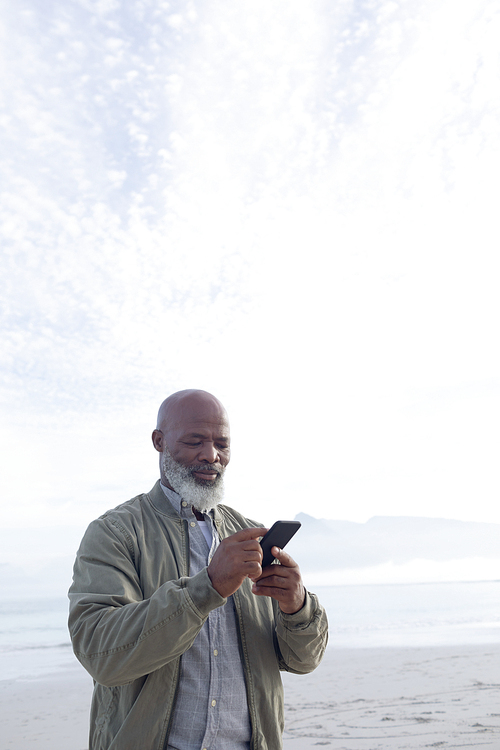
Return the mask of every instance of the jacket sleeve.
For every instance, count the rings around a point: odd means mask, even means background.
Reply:
[[[307,592],[303,608],[294,614],[286,614],[276,607],[276,633],[278,649],[279,665],[281,670],[300,674],[305,674],[313,671],[321,662],[328,640],[328,623],[326,613],[315,594]]]
[[[73,583],[69,592],[70,603],[69,628],[75,654],[96,682],[109,687],[126,684],[159,668],[183,654],[192,644],[211,610],[223,605],[226,601],[212,586],[206,569],[191,577],[183,577],[163,583],[149,598],[144,598],[132,546],[118,525],[106,518],[101,518],[91,524],[83,539],[75,561]]]

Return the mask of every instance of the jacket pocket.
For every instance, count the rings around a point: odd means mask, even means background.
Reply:
[[[97,709],[92,721],[90,750],[105,750],[112,738],[109,735],[110,719],[117,701],[117,687],[106,687],[96,683],[94,691],[94,697],[93,704]]]

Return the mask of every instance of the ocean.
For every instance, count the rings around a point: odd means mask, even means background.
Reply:
[[[500,643],[500,581],[484,581],[480,582],[459,582],[407,584],[364,585],[317,587],[315,591],[328,612],[330,631],[330,646],[360,648],[364,647],[431,646],[494,643]]]
[[[329,648],[393,647],[398,646],[427,646],[500,643],[500,581],[481,582],[335,586],[324,586],[313,588],[326,608],[329,616],[330,630]],[[66,625],[68,604],[66,597],[3,600],[0,604],[0,679],[31,679],[62,668],[75,660],[70,644]]]

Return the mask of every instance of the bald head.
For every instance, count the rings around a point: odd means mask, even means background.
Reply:
[[[158,412],[156,429],[161,431],[165,434],[184,422],[207,417],[211,419],[222,420],[229,424],[226,411],[221,403],[216,397],[204,390],[192,389],[186,389],[172,394],[162,402]]]

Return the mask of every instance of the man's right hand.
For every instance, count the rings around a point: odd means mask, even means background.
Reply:
[[[261,577],[262,548],[257,540],[267,532],[267,528],[257,527],[244,529],[222,540],[207,569],[208,574],[214,588],[222,597],[226,598],[236,592],[246,577],[254,579]]]

